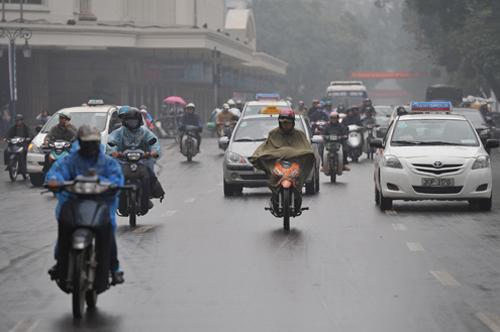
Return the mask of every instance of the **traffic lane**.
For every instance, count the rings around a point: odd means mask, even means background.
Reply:
[[[9,319],[9,328],[19,321],[37,321],[36,331],[95,330],[99,331],[174,330],[274,330],[301,331],[307,329],[317,331],[401,330],[410,331],[487,331],[474,314],[478,309],[464,302],[463,294],[446,287],[429,272],[449,269],[439,258],[429,254],[431,246],[450,241],[449,228],[455,227],[452,222],[436,229],[442,236],[426,245],[425,255],[416,255],[406,247],[407,237],[414,241],[426,242],[414,235],[413,225],[432,215],[432,211],[411,211],[409,218],[400,212],[380,213],[372,204],[371,166],[367,164],[353,165],[353,172],[342,177],[339,185],[322,184],[322,194],[317,197],[306,198],[305,203],[312,209],[292,223],[294,228],[290,234],[283,233],[280,222],[262,209],[267,205],[268,196],[265,190],[254,190],[242,197],[223,199],[221,183],[221,154],[215,149],[215,141],[203,147],[204,153],[192,164],[184,163],[175,149],[167,153],[161,178],[167,189],[167,202],[155,208],[150,215],[139,219],[140,228],[130,232],[123,218],[119,230],[120,257],[126,273],[127,284],[111,290],[99,298],[99,311],[75,325],[71,319],[69,298],[49,282],[45,272],[52,262],[49,248],[28,264],[19,264],[17,273],[1,286],[2,298],[17,301],[19,305],[1,309]],[[469,298],[484,299],[485,295],[472,290]],[[30,285],[26,292],[16,277]],[[454,204],[447,207],[452,215],[449,219],[454,219]],[[494,257],[489,257],[490,264],[499,266]],[[450,255],[461,256],[461,249]],[[446,281],[446,274],[436,274]],[[32,295],[39,292],[40,299]]]

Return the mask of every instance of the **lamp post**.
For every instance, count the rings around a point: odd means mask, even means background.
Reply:
[[[25,43],[23,47],[23,56],[27,58],[31,57],[31,48],[28,43],[28,41],[32,35],[32,31],[27,29],[22,28],[10,29],[2,27],[0,29],[0,38],[7,38],[9,42],[8,47],[8,54],[9,76],[10,98],[10,110],[12,118],[14,119],[16,115],[17,89],[17,74],[16,51],[16,39],[24,39]]]

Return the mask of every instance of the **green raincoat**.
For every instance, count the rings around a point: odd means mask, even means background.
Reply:
[[[315,157],[312,147],[306,136],[302,131],[294,129],[285,134],[279,127],[270,132],[266,141],[258,147],[249,160],[256,168],[264,170],[270,177],[270,184],[271,190],[278,185],[277,179],[271,175],[276,162],[280,160],[297,161],[301,167],[301,173],[298,182],[298,188],[302,188],[306,178],[310,173],[314,165]]]

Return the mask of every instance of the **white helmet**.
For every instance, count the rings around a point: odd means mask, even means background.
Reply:
[[[230,108],[229,104],[227,103],[225,103],[222,105],[222,109],[225,110],[229,110]]]
[[[235,101],[233,99],[229,99],[227,102],[227,104],[231,107],[236,105]]]
[[[189,103],[184,107],[187,108],[191,108],[195,109],[196,107],[194,103]]]

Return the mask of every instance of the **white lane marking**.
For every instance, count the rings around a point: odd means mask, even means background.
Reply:
[[[184,203],[186,203],[190,204],[195,202],[196,200],[196,198],[189,198],[185,200]]]
[[[478,319],[492,331],[495,332],[500,332],[500,316],[488,313],[487,313],[480,312],[475,314],[476,318]]]
[[[39,320],[37,320],[25,319],[18,322],[9,332],[31,332],[35,330],[39,323]]]
[[[395,231],[406,231],[407,229],[407,228],[404,224],[398,223],[393,223],[392,226]]]
[[[446,271],[430,271],[430,272],[442,285],[450,287],[459,287],[460,283],[450,274]]]
[[[177,213],[177,210],[167,210],[166,212],[162,214],[162,217],[171,217]]]
[[[393,210],[386,210],[385,213],[386,215],[390,215],[394,216],[398,214],[397,211]]]
[[[154,226],[148,225],[141,225],[133,230],[132,233],[141,234],[148,232],[154,228]]]
[[[406,243],[409,250],[413,252],[421,252],[425,251],[423,247],[420,243],[416,242],[408,242]]]

